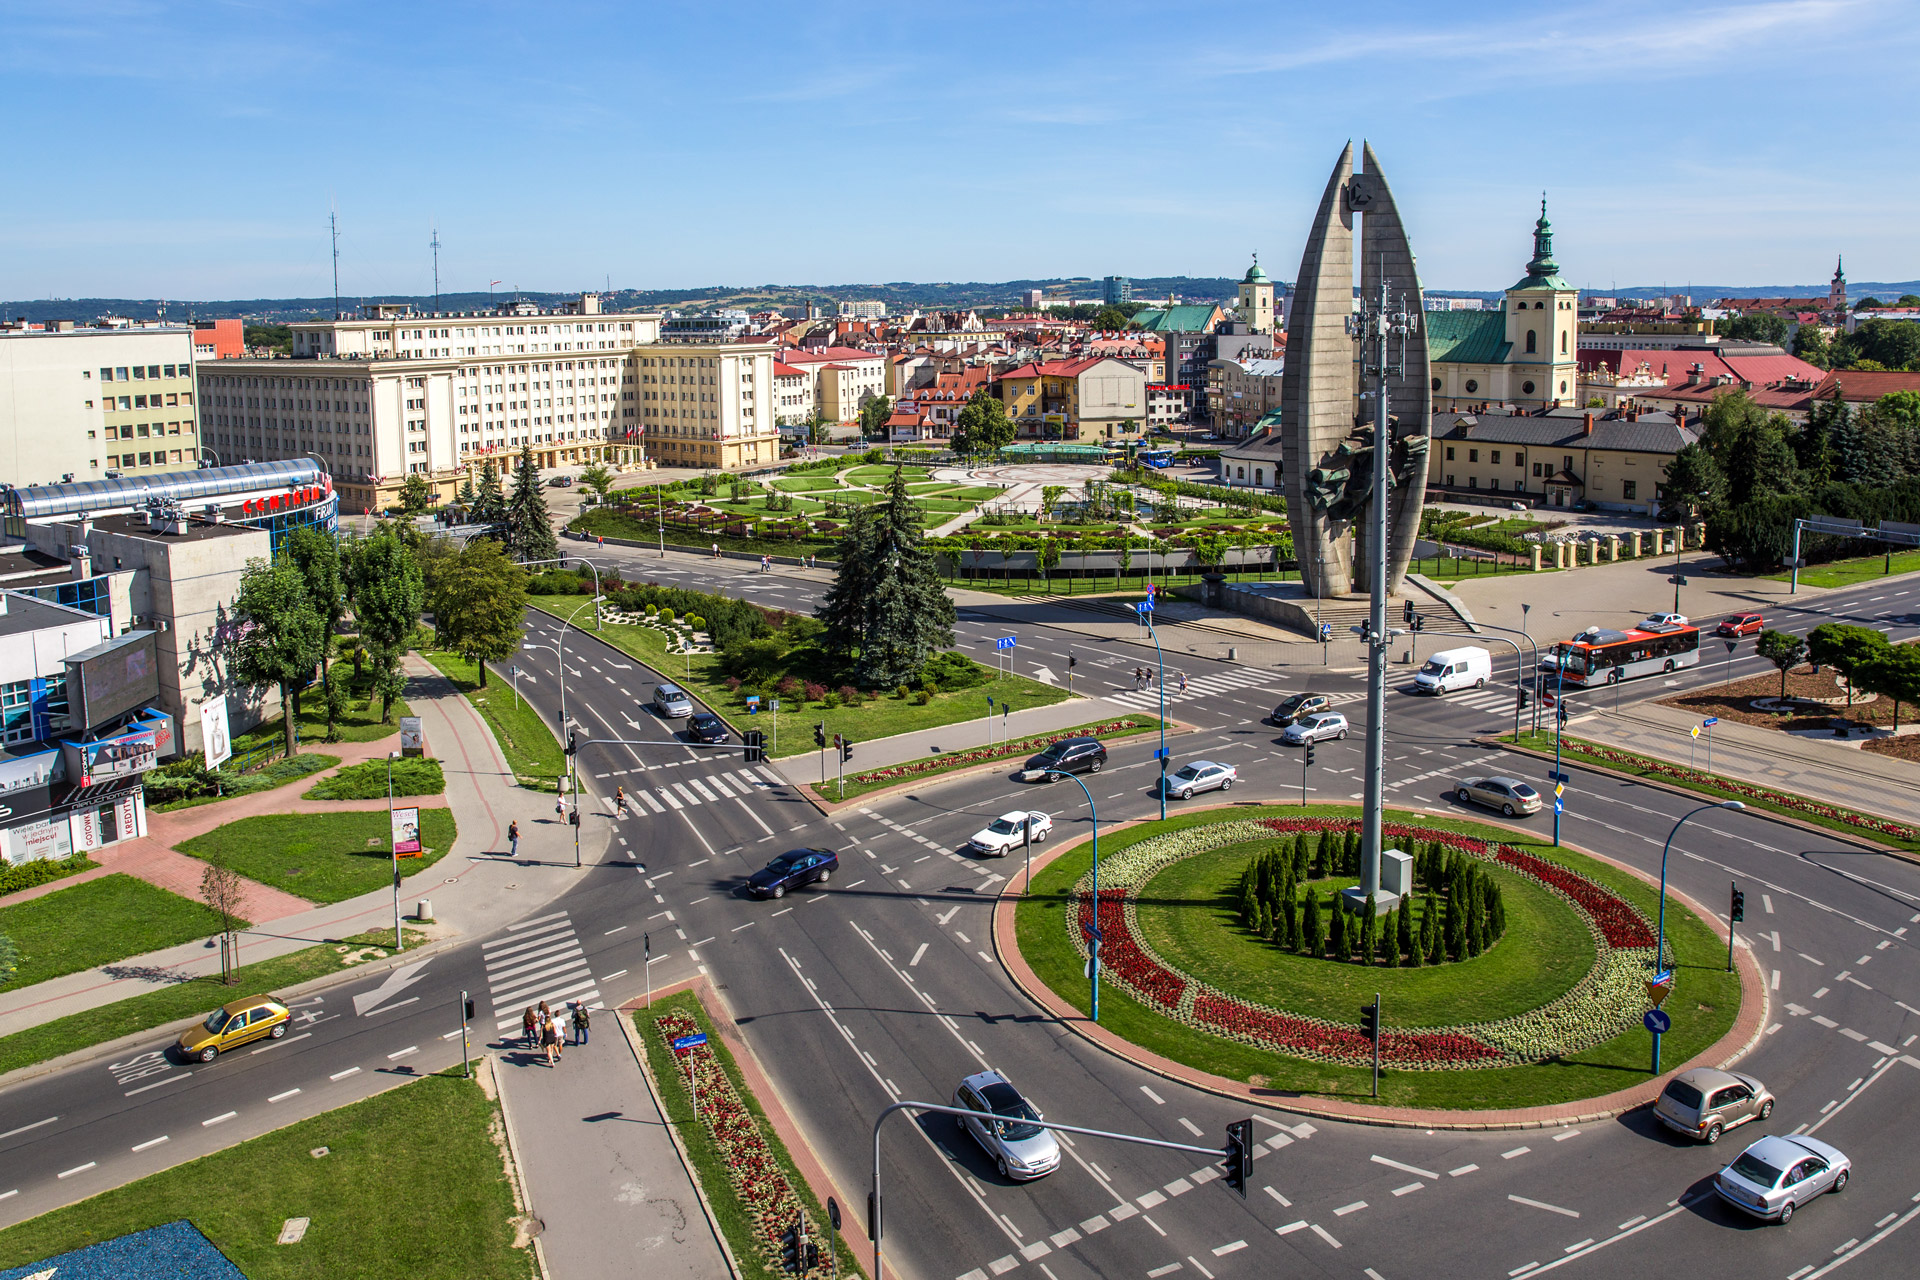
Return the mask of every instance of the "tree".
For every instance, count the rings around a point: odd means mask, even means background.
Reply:
[[[464,478],[458,492],[457,497],[458,502],[469,511],[469,517],[476,499],[476,493],[472,475],[470,470]]]
[[[1784,346],[1787,339],[1788,323],[1779,316],[1765,312],[1755,312],[1740,316],[1717,327],[1724,338],[1730,339],[1761,342]]]
[[[507,512],[507,547],[512,559],[522,562],[558,559],[558,542],[550,523],[544,495],[530,446],[523,445],[514,477],[514,485]]]
[[[907,489],[902,469],[896,469],[874,517],[873,590],[869,605],[869,623],[860,645],[860,660],[856,668],[866,687],[888,688],[915,678],[929,658],[952,644],[956,610],[941,581],[935,559],[923,545],[919,514]]]
[[[392,705],[405,681],[398,668],[424,608],[424,584],[419,563],[411,549],[389,530],[384,529],[351,545],[349,556],[349,587],[355,620],[374,662],[374,690],[382,700],[382,723],[390,720]]]
[[[1403,897],[1396,913],[1396,946],[1399,953],[1406,955],[1412,967],[1419,967],[1421,958],[1415,939],[1412,921],[1412,895],[1409,893]]]
[[[1050,575],[1052,570],[1058,566],[1061,554],[1058,540],[1050,536],[1040,540],[1036,559],[1050,587]]]
[[[1106,331],[1123,331],[1132,328],[1131,318],[1128,313],[1115,306],[1105,306],[1093,317],[1092,324],[1095,329]]]
[[[1342,959],[1349,954],[1347,913],[1337,897],[1332,900],[1329,936],[1330,947],[1333,958]]]
[[[284,544],[284,552],[300,573],[309,599],[320,614],[324,623],[320,671],[323,689],[331,690],[329,658],[332,652],[333,641],[346,608],[346,594],[339,540],[314,526],[303,526],[291,531]]]
[[[1869,656],[1856,678],[1861,689],[1892,699],[1894,703],[1893,729],[1898,730],[1901,702],[1920,701],[1920,650],[1911,644],[1888,645],[1882,652]]]
[[[1325,931],[1318,894],[1310,889],[1306,896],[1302,922],[1304,949],[1308,955],[1318,957],[1324,953]]]
[[[1375,894],[1368,894],[1364,906],[1361,927],[1360,955],[1363,963],[1371,967],[1375,962],[1377,940],[1378,922],[1376,914],[1377,907]]]
[[[613,487],[615,477],[613,472],[602,464],[597,463],[583,470],[580,477],[581,482],[595,493],[601,503],[606,501]]]
[[[875,578],[874,567],[878,557],[873,508],[863,506],[853,508],[837,545],[838,566],[833,584],[826,592],[815,615],[824,626],[822,649],[843,667],[851,666],[860,648],[867,621],[867,609]]]
[[[1848,685],[1848,704],[1851,708],[1857,678],[1871,662],[1880,657],[1889,646],[1885,634],[1873,628],[1845,624],[1827,623],[1815,627],[1807,636],[1809,656],[1815,664],[1834,667],[1846,678]]]
[[[1920,308],[1920,295],[1908,293],[1901,296],[1894,305],[1899,308]]]
[[[474,522],[488,525],[503,523],[507,516],[507,505],[503,495],[500,476],[493,459],[489,457],[483,461],[480,481],[475,493],[472,515]]]
[[[1007,415],[1004,403],[984,386],[976,390],[959,412],[952,438],[955,451],[964,454],[991,453],[1011,443],[1015,435],[1015,425]]]
[[[1831,345],[1827,334],[1822,328],[1811,324],[1800,324],[1793,334],[1791,350],[1793,355],[1821,369],[1830,367],[1832,356]]]
[[[518,651],[523,635],[528,573],[507,559],[500,542],[477,538],[439,567],[429,596],[438,642],[443,648],[462,654],[477,665],[479,687],[487,686],[487,662],[506,659]]]
[[[229,669],[236,678],[249,685],[276,685],[281,693],[286,755],[296,754],[300,693],[311,681],[316,664],[321,660],[325,622],[310,596],[300,571],[289,561],[251,560],[243,574],[232,610],[239,631],[229,656]]]
[[[866,440],[883,440],[886,435],[886,424],[892,413],[893,400],[889,397],[882,395],[868,399],[859,408],[859,420],[863,436]]]
[[[1766,629],[1757,637],[1756,648],[1759,656],[1776,666],[1781,675],[1781,697],[1786,698],[1788,671],[1805,660],[1807,653],[1807,641],[1792,633]]]
[[[424,477],[416,473],[409,473],[402,484],[400,494],[400,503],[403,513],[410,518],[427,512],[433,504],[433,494]]]
[[[816,406],[806,423],[806,438],[808,443],[816,446],[827,444],[831,420]]]
[[[1675,522],[1695,515],[1725,483],[1716,462],[1700,444],[1688,444],[1682,446],[1666,466],[1662,487],[1661,519]]]
[[[1042,485],[1040,507],[1043,519],[1050,518],[1053,510],[1066,491],[1066,485]]]
[[[218,922],[224,945],[221,958],[223,984],[236,981],[234,958],[237,954],[237,927],[249,923],[244,917],[246,882],[233,869],[217,863],[211,863],[204,869],[201,884],[201,899]]]

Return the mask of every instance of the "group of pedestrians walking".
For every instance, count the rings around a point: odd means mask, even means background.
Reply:
[[[1156,682],[1156,671],[1152,668],[1136,667],[1134,674],[1134,691],[1140,691],[1152,688]],[[1187,676],[1185,672],[1176,672],[1178,692],[1183,693],[1187,691]]]
[[[544,1049],[547,1065],[555,1066],[561,1057],[567,1041],[559,1019],[544,1000],[536,1006],[530,1006],[523,1012],[523,1043],[527,1049]],[[572,1001],[567,1004],[574,1045],[588,1044],[590,1028],[590,1013],[583,1001]]]

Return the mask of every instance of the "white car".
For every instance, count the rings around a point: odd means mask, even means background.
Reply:
[[[1196,793],[1215,789],[1228,790],[1237,779],[1237,771],[1234,766],[1202,760],[1189,763],[1168,776],[1165,783],[1167,794],[1183,799],[1189,799]]]
[[[1649,614],[1639,625],[1639,629],[1650,630],[1672,627],[1685,627],[1690,625],[1688,616],[1676,612]]]
[[[1337,712],[1322,712],[1297,721],[1285,729],[1280,740],[1287,745],[1298,745],[1330,739],[1343,739],[1348,735],[1349,726],[1344,714]]]
[[[1034,843],[1043,842],[1051,832],[1053,824],[1050,815],[1037,811],[1017,811],[1000,816],[970,839],[968,847],[981,854],[992,856],[1004,856],[1013,849],[1024,845],[1029,829]]]

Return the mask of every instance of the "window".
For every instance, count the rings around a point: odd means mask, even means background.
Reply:
[[[1523,479],[1516,479],[1513,483],[1513,490],[1516,492],[1524,492],[1526,487]]]
[[[1637,500],[1637,481],[1627,480],[1622,483],[1622,500],[1631,501]]]
[[[1490,463],[1496,465],[1500,463],[1501,459],[1501,451],[1497,450],[1493,450],[1490,454]]]
[[[1447,446],[1444,460],[1451,461],[1455,460],[1455,450],[1453,446]]]
[[[1478,385],[1476,380],[1470,379],[1464,383],[1464,389],[1470,394],[1477,393]]]
[[[1530,354],[1537,352],[1537,331],[1530,329],[1526,332],[1525,351]]]
[[[1477,489],[1477,476],[1470,476],[1468,482],[1468,489]]]
[[[1470,448],[1468,462],[1477,462],[1479,459],[1479,450]]]
[[[1534,462],[1532,468],[1532,474],[1536,477],[1541,477],[1543,474],[1543,465],[1538,462]]]
[[[1522,384],[1522,389],[1524,394],[1531,395],[1535,390],[1535,384],[1531,381],[1527,381]]]
[[[1560,354],[1567,354],[1568,348],[1568,334],[1563,330],[1560,335]],[[1565,390],[1564,383],[1561,391]]]
[[[1438,378],[1433,378],[1431,384],[1431,390],[1438,393],[1442,388],[1442,381]]]
[[[117,367],[114,377],[116,381],[128,381],[130,376],[128,367]]]
[[[1514,458],[1515,465],[1524,469],[1526,462],[1524,451],[1515,451]]]
[[[1570,454],[1563,457],[1563,467],[1566,471],[1571,472],[1573,460]]]

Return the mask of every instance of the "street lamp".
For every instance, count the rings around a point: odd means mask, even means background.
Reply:
[[[556,654],[560,694],[561,734],[565,736],[570,722],[566,708],[566,674],[564,652],[564,642],[567,630],[578,613],[590,604],[597,605],[597,597],[578,607],[565,618],[556,645],[537,644],[523,641],[522,650],[545,650]],[[567,755],[568,779],[571,783],[575,820],[578,815],[578,775],[573,755]],[[582,865],[578,822],[573,821],[576,867]]]
[[[212,454],[214,457],[214,466],[221,466],[225,464],[220,463],[217,451],[207,446],[202,442],[199,447],[202,454]]]
[[[1066,776],[1081,786],[1088,800],[1092,827],[1094,937],[1089,941],[1091,994],[1090,1003],[1092,1020],[1097,1024],[1099,1020],[1099,957],[1100,943],[1099,924],[1098,833],[1097,810],[1091,794],[1084,781],[1076,775],[1059,769],[1045,769],[1045,773]],[[1024,886],[1023,893],[1031,893],[1030,883]]]
[[[1661,869],[1656,947],[1653,965],[1655,973],[1664,972],[1664,919],[1666,907],[1666,891],[1668,858],[1675,835],[1686,821],[1700,813],[1715,809],[1744,810],[1744,803],[1736,800],[1727,800],[1699,806],[1682,815],[1675,823],[1663,847]],[[1660,1071],[1660,1032],[1655,1032],[1653,1037],[1652,1074],[1657,1076]]]
[[[1146,626],[1155,646],[1158,670],[1156,684],[1159,694],[1160,746],[1158,754],[1160,770],[1159,802],[1161,822],[1166,820],[1166,797],[1167,753],[1165,744],[1166,724],[1166,711],[1164,669],[1164,659],[1157,633],[1151,619],[1151,599],[1136,607],[1136,613],[1140,622]]]
[[[392,762],[400,757],[400,751],[389,751],[386,758],[387,792],[389,819],[389,839],[392,868],[393,892],[393,906],[396,953],[403,950],[403,939],[400,908],[400,877],[397,858],[397,845],[393,837],[393,801]]]

